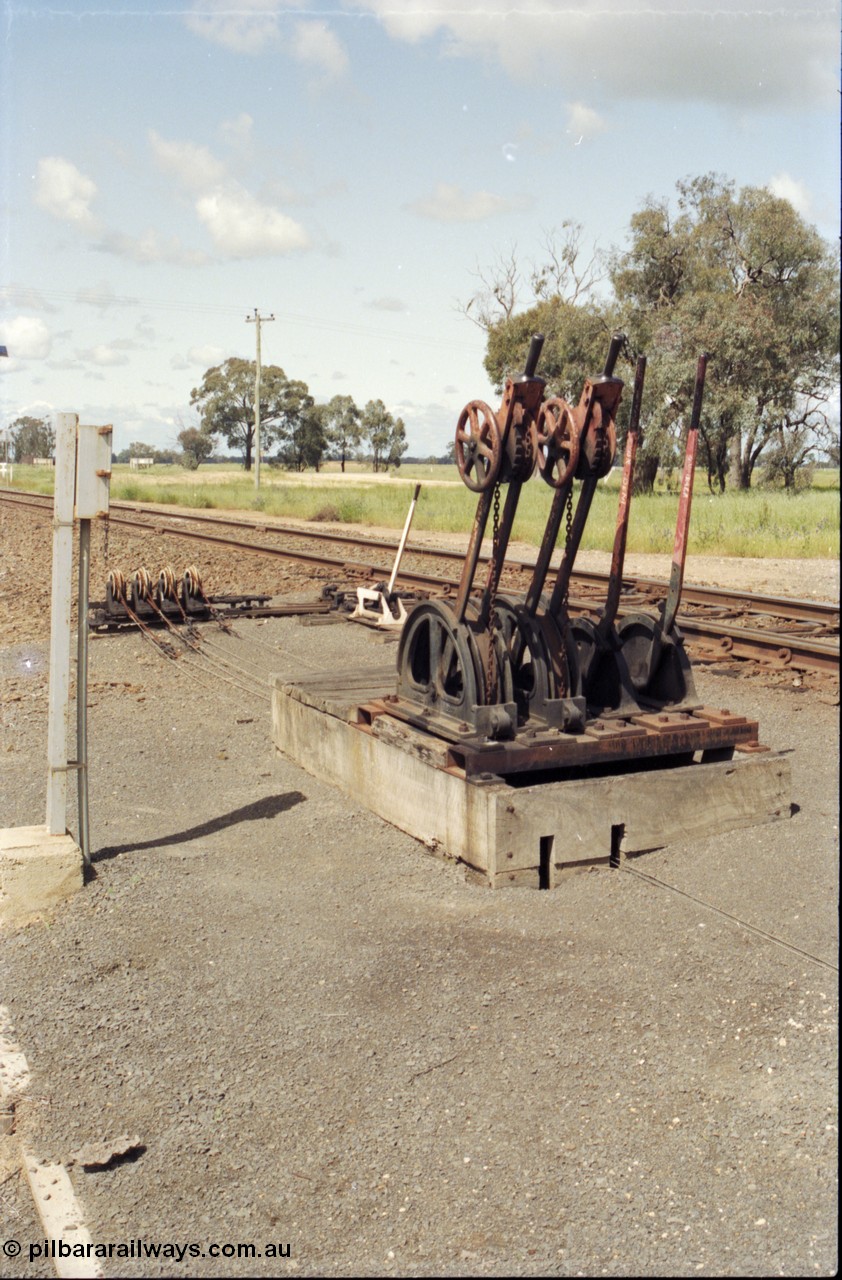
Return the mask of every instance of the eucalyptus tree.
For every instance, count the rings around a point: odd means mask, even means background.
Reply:
[[[192,389],[190,402],[199,412],[202,432],[210,437],[221,435],[230,447],[243,453],[246,471],[251,469],[254,447],[256,362],[232,357],[221,364],[207,370],[199,387]],[[278,444],[281,450],[296,452],[295,434],[302,431],[313,401],[305,382],[289,379],[281,367],[274,365],[264,365],[261,369],[260,423],[262,451]]]
[[[838,266],[830,248],[789,202],[760,187],[736,190],[733,183],[714,174],[679,183],[675,213],[666,200],[650,201],[631,218],[629,247],[613,256],[609,272],[619,320],[628,331],[632,347],[648,353],[659,429],[679,428],[686,411],[686,378],[680,375],[703,349],[711,355],[700,434],[711,483],[724,490],[728,475],[739,488],[748,488],[764,449],[826,406],[838,381]],[[682,389],[671,398],[670,384]]]
[[[568,258],[531,266],[531,304],[518,310],[519,275],[512,256],[502,262],[499,279],[483,277],[484,290],[472,309],[482,315],[487,333],[485,368],[498,390],[507,376],[519,372],[533,332],[546,334],[540,369],[552,393],[576,399],[585,377],[598,373],[609,333],[618,328],[628,336],[616,373],[630,378],[638,353],[648,356],[642,439],[636,474],[638,488],[651,488],[660,465],[673,465],[678,458],[689,413],[696,358],[704,350],[710,354],[700,437],[711,486],[723,490],[727,481],[746,489],[765,450],[779,450],[791,431],[812,442],[832,400],[839,376],[838,264],[829,246],[788,201],[760,188],[736,189],[734,183],[712,173],[677,184],[677,201],[649,198],[631,218],[626,246],[606,258],[606,288],[592,275],[563,273],[579,242],[570,242]],[[629,406],[626,396],[620,417],[621,429]],[[798,457],[796,447],[784,455]]]
[[[336,395],[323,407],[322,420],[325,435],[330,455],[340,461],[341,471],[345,471],[346,460],[353,455],[360,445],[362,434],[359,409],[350,395]]]
[[[385,406],[381,399],[368,401],[360,418],[362,437],[371,452],[375,473],[383,467],[399,466],[401,459],[407,448],[405,425],[400,417],[395,419]]]
[[[25,457],[52,458],[55,450],[55,432],[48,419],[31,415],[22,415],[9,424],[9,433],[15,460],[19,462]]]

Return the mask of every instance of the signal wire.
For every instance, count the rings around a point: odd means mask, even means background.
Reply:
[[[833,972],[839,972],[838,966],[815,955],[764,930],[745,921],[733,914],[660,879],[650,873],[643,872],[626,864],[621,864],[619,869],[638,878],[687,898],[693,902],[731,921],[740,927],[764,939],[793,952]]]

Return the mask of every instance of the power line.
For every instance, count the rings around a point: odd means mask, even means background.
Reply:
[[[83,297],[77,292],[52,290],[48,291],[7,286],[0,289],[0,296],[11,302],[14,298],[22,306],[38,306],[38,300],[77,303],[103,307],[116,306],[141,306],[167,313],[179,314],[216,315],[222,317],[231,317],[241,314],[241,308],[219,304],[173,301],[125,295],[86,293]],[[277,318],[294,326],[384,341],[410,342],[414,345],[451,351],[458,349],[473,353],[475,348],[423,334],[364,326],[323,319],[298,313],[278,313]],[[26,302],[26,294],[31,295],[32,301]]]

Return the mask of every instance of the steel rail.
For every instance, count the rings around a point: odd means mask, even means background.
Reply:
[[[682,617],[680,627],[682,633],[699,641],[717,639],[722,658],[739,657],[769,661],[774,665],[823,671],[830,674],[838,673],[840,664],[839,645],[804,636],[792,636],[785,633],[764,632],[749,628],[692,620]]]
[[[684,582],[683,602],[730,609],[740,613],[757,613],[826,626],[838,625],[839,606],[835,603],[736,591],[724,588],[695,586]],[[140,515],[151,512],[173,522],[212,524],[270,534],[281,534],[302,539],[375,549],[390,553],[396,551],[399,543],[357,535],[308,529],[271,522],[194,512],[174,514],[169,508],[154,504],[140,504],[118,501],[111,504],[112,511],[120,510]],[[666,581],[643,576],[623,576],[623,592],[642,592],[657,601],[666,596]],[[461,564],[465,558],[461,552],[407,543],[405,554],[442,560]],[[15,504],[41,510],[52,505],[50,497],[23,491],[0,491],[0,499],[10,498]],[[590,586],[604,591],[608,575],[601,572],[577,569],[573,576],[578,586]],[[507,559],[506,568],[510,571],[532,573],[536,564],[530,560]],[[480,563],[487,563],[488,556],[480,556]]]
[[[838,671],[840,659],[838,644],[785,633],[766,632],[714,621],[702,621],[681,616],[681,630],[697,640],[713,640],[718,644],[722,657],[733,656],[773,661],[777,664],[831,672]],[[234,539],[215,534],[152,523],[146,520],[112,514],[110,518],[113,523],[175,537],[182,536],[235,550],[291,560],[316,567],[325,567],[343,572],[366,573],[376,577],[388,575],[391,565],[343,559]],[[458,581],[412,571],[402,567],[398,577],[404,583],[448,594],[458,589]],[[51,500],[43,495],[28,494],[26,499],[14,499],[18,505],[44,510],[51,508]],[[342,536],[342,540],[377,550],[391,551],[389,544]],[[582,598],[571,598],[571,607],[581,612],[595,612],[593,601]],[[256,523],[231,521],[223,518],[219,523],[257,529]],[[135,517],[149,508],[138,508],[131,504],[120,504],[120,509],[133,512]],[[162,512],[166,519],[193,521],[193,516],[173,517],[170,513]],[[200,516],[196,522],[217,522],[217,518]],[[260,531],[270,531],[279,527],[260,525]],[[306,539],[311,533],[288,530]],[[738,593],[723,593],[738,600]],[[417,554],[425,555],[425,548],[417,548]],[[775,602],[785,607],[789,601],[781,600]],[[456,554],[447,552],[448,557],[459,559]]]
[[[683,601],[756,612],[825,624],[839,613],[839,606],[830,602],[778,597],[754,593],[744,593],[723,588],[694,586],[685,582],[682,594]],[[171,520],[183,519],[298,537],[343,544],[373,546],[392,552],[397,550],[398,542],[321,530],[313,530],[256,520],[195,513],[187,515],[175,515],[165,507],[150,504],[140,507],[134,504],[116,502],[111,506],[136,512],[153,511]],[[650,592],[659,597],[666,595],[667,582],[648,577],[625,575],[623,579],[623,589]],[[464,554],[458,551],[408,543],[404,552],[459,563],[463,562]],[[577,582],[604,589],[609,575],[598,571],[576,570],[573,576]],[[509,569],[531,574],[535,567],[535,561],[508,558],[505,565]],[[487,563],[489,557],[480,555],[480,563]]]
[[[685,582],[682,594],[682,601],[762,613],[825,624],[839,615],[839,606],[830,602],[778,597],[754,593],[744,593],[723,588],[694,586]],[[308,529],[256,520],[202,514],[176,515],[164,508],[152,504],[139,508],[136,504],[118,503],[111,506],[137,512],[154,511],[171,520],[183,519],[272,533],[282,533],[289,536],[359,546],[372,546],[391,552],[397,550],[398,543],[380,539],[367,539],[362,536]],[[666,595],[667,583],[655,578],[625,575],[622,584],[625,591],[641,590],[660,598]],[[458,551],[409,543],[405,549],[406,553],[459,563],[463,562],[464,554]],[[604,589],[608,578],[607,573],[576,569],[573,575],[578,584],[592,584],[595,588]],[[507,569],[531,574],[536,566],[534,561],[507,557],[506,564]],[[487,563],[488,557],[481,554],[479,563]]]
[[[742,592],[722,588],[694,586],[685,583],[683,593],[684,602],[735,610],[739,613],[760,613],[795,621],[804,621],[826,626],[838,625],[839,606],[829,602]],[[175,514],[165,506],[114,501],[111,508],[140,515],[152,513],[173,522],[213,524],[259,532],[276,533],[305,540],[329,542],[392,552],[396,550],[398,543],[349,534],[309,529],[257,520],[229,517],[196,512]],[[666,594],[667,584],[661,580],[639,576],[623,578],[623,588],[626,593],[637,591],[652,595],[656,601]],[[14,504],[39,510],[50,509],[50,496],[23,491],[0,491],[0,498],[11,500]],[[460,563],[465,559],[460,552],[408,543],[407,554]],[[577,570],[574,575],[577,585],[604,589],[608,575],[597,571]],[[534,561],[510,559],[505,564],[509,571],[530,573],[534,572]]]

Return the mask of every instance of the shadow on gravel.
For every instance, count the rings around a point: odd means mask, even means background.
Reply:
[[[104,847],[90,856],[93,864],[127,853],[159,848],[188,842],[244,822],[273,818],[305,800],[306,796],[298,790],[283,794],[269,796],[197,825],[176,833],[143,841]]]

